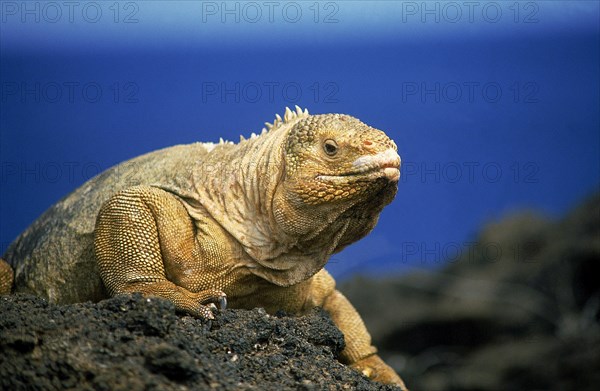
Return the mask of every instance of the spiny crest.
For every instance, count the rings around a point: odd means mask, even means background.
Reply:
[[[299,106],[295,105],[295,111],[290,110],[287,106],[282,120],[281,116],[278,114],[276,114],[276,117],[272,124],[267,122],[265,124],[266,128],[263,128],[263,132],[275,130],[282,126],[282,125],[298,118],[302,118],[306,117],[310,114],[307,109],[302,110]]]
[[[278,114],[276,114],[276,117],[272,124],[267,122],[265,123],[266,127],[262,129],[260,135],[252,133],[248,139],[250,140],[254,139],[272,130],[276,130],[284,124],[288,123],[298,118],[304,118],[310,115],[307,109],[302,110],[299,106],[295,105],[295,111],[293,111],[287,106],[283,118]],[[205,143],[205,146],[211,150],[217,145],[230,144],[235,144],[231,141],[227,141],[222,138],[221,137],[218,143]],[[240,135],[240,143],[248,140],[242,135]]]

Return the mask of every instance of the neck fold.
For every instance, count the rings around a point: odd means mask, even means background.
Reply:
[[[246,252],[259,264],[270,264],[269,260],[273,260],[286,251],[293,245],[281,230],[277,229],[272,210],[272,200],[283,175],[284,170],[282,157],[285,132],[278,130],[234,145],[230,144],[219,145],[209,154],[194,175],[193,181],[200,203],[216,221],[224,227],[244,248]],[[279,263],[267,266],[280,270],[290,266]]]

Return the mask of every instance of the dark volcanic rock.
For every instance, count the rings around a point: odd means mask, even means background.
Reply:
[[[393,389],[368,380],[337,361],[336,356],[344,347],[343,336],[324,312],[318,309],[303,317],[269,316],[262,309],[221,311],[210,326],[190,317],[177,315],[172,304],[164,300],[144,298],[140,295],[120,296],[94,304],[52,305],[39,298],[20,294],[0,297],[0,390],[58,390],[71,389],[94,390],[187,390],[204,389],[237,390],[242,389],[265,390],[299,389],[314,390],[359,389],[368,390]]]
[[[341,289],[355,305],[365,320],[383,357],[401,374],[409,387],[415,390],[597,390],[600,378],[600,196],[594,196],[561,221],[551,221],[533,213],[518,214],[487,226],[480,234],[477,243],[459,259],[442,269],[418,273],[384,281],[361,278],[345,284]]]

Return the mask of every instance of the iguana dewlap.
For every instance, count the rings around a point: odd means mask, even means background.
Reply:
[[[279,310],[300,314],[315,306],[322,306],[345,335],[346,345],[340,359],[376,380],[402,385],[400,378],[378,356],[360,316],[344,296],[335,289],[335,282],[323,267],[331,255],[368,234],[374,227],[381,211],[396,196],[400,162],[395,143],[383,133],[350,116],[338,114],[314,115],[296,108],[295,112],[287,109],[283,120],[278,116],[261,134],[235,144],[228,142],[181,145],[152,152],[119,164],[90,180],[50,208],[10,245],[4,257],[14,270],[14,291],[34,293],[57,303],[97,301],[110,295],[133,292],[162,297],[173,302],[178,310],[206,320],[213,317],[209,304],[227,302],[234,308],[264,307],[269,313]],[[12,270],[0,260],[0,290],[10,291]]]

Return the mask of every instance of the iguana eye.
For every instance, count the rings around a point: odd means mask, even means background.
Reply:
[[[330,139],[326,139],[323,145],[323,148],[326,154],[330,156],[334,156],[337,152],[338,150],[338,146],[337,144],[334,140]]]

